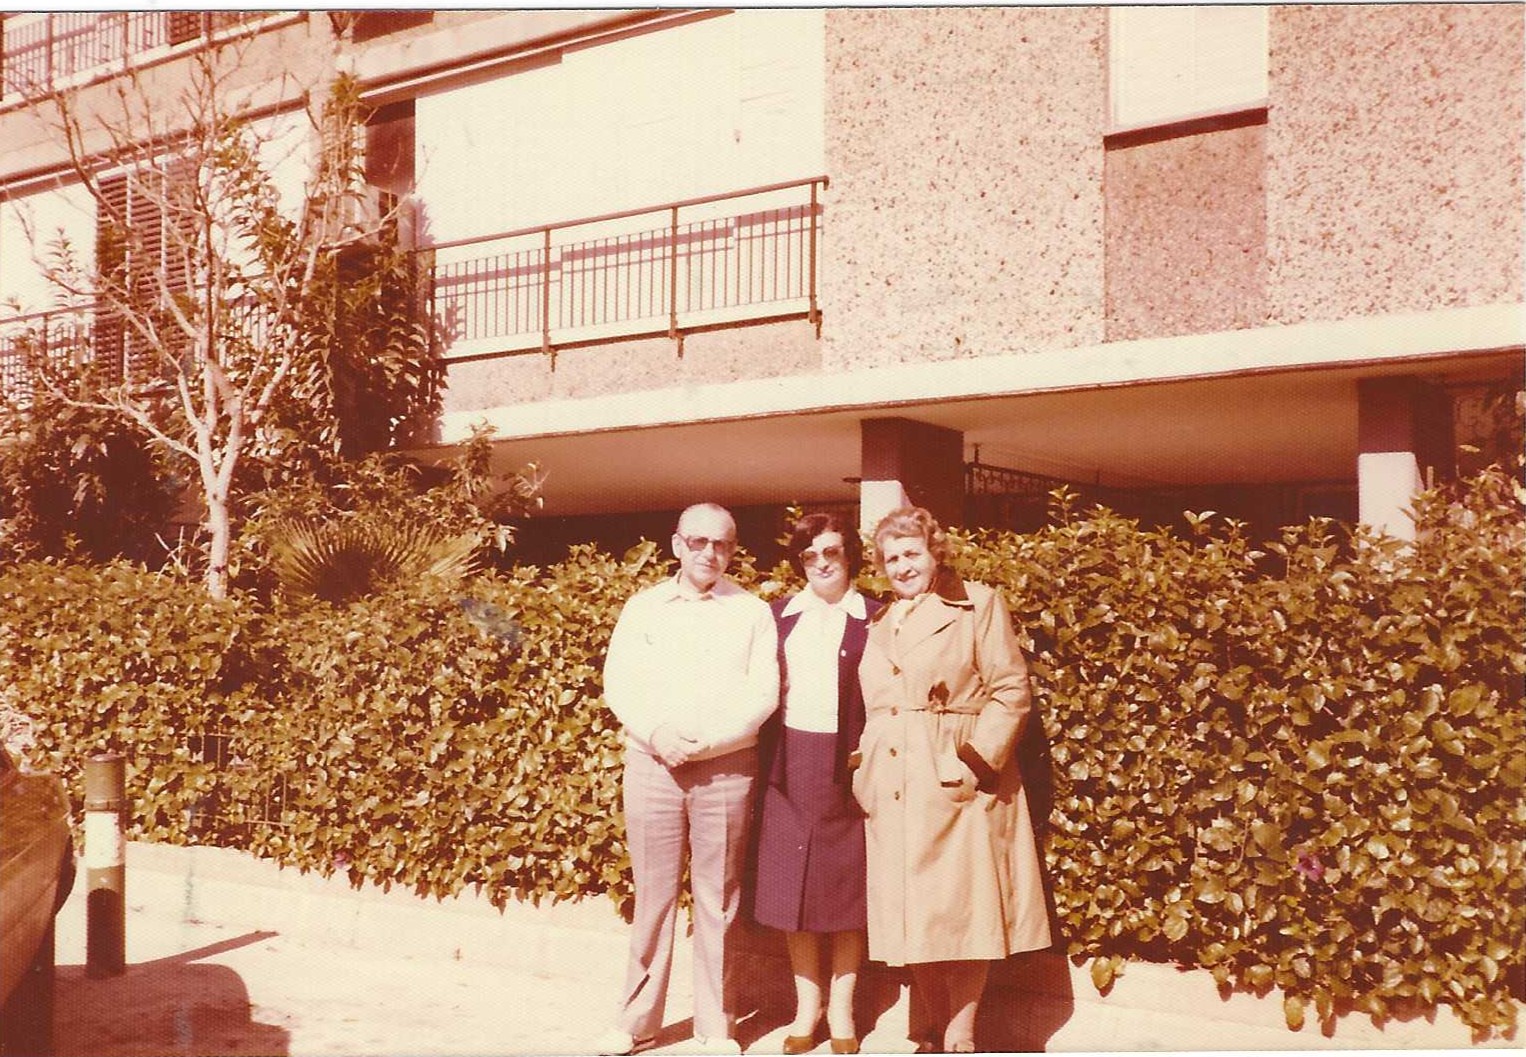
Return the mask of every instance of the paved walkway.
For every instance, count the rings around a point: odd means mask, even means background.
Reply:
[[[96,980],[84,973],[86,908],[83,874],[59,920],[58,1053],[104,1057],[148,1054],[309,1055],[582,1054],[609,1022],[623,972],[626,930],[608,901],[496,910],[476,896],[438,901],[301,874],[227,850],[130,844],[127,871],[127,972]],[[1206,974],[1131,964],[1105,1000],[1094,992],[1087,971],[1046,953],[1000,965],[982,1012],[981,1044],[1004,1051],[1160,1051],[1469,1048],[1469,1032],[1448,1014],[1375,1028],[1365,1017],[1345,1017],[1328,1038],[1313,1023],[1297,1034],[1286,1030],[1279,1000],[1240,995],[1222,1002]],[[787,969],[775,936],[752,935],[744,975],[752,1010],[739,1032],[748,1053],[778,1053],[793,999]],[[904,991],[896,973],[869,971],[860,992],[866,1053],[908,1053]],[[668,1020],[656,1052],[684,1052],[690,1029],[689,946],[680,942]]]

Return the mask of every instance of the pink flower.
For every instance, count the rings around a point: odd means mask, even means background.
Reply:
[[[1326,868],[1315,854],[1308,852],[1304,852],[1299,854],[1295,867],[1296,871],[1308,881],[1318,882],[1322,880]]]

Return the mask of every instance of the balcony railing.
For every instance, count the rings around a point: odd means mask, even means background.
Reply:
[[[817,272],[826,177],[814,178],[437,245],[417,252],[425,277],[423,311],[430,315],[438,357],[454,360],[539,351],[665,335],[679,342],[691,331],[804,318],[820,327]],[[31,397],[34,368],[43,364],[93,364],[115,378],[143,381],[153,375],[152,356],[118,318],[85,306],[0,319],[0,397],[23,401]],[[240,317],[240,330],[258,342],[258,321]]]
[[[43,366],[84,365],[93,354],[93,331],[95,313],[87,308],[52,311],[0,319],[0,401],[22,404],[29,402],[34,390],[34,371]]]
[[[177,370],[195,370],[202,361],[190,349],[190,339],[176,327],[157,320],[158,340],[153,344],[117,312],[89,304],[0,319],[0,401],[23,407],[32,399],[40,370],[59,376],[88,368],[100,382],[125,383],[140,391],[160,385]],[[231,340],[258,348],[265,344],[270,318],[249,301],[225,300],[219,318]]]
[[[802,316],[818,324],[817,267],[826,177],[818,177],[441,244],[421,252],[429,266],[433,316],[444,359],[561,348],[663,334],[680,341],[690,331]]]
[[[114,65],[121,66],[137,55],[167,46],[208,39],[225,30],[268,17],[269,11],[119,11],[115,12],[68,12],[10,15],[0,22],[0,99],[33,98],[60,87],[75,85],[84,77]]]

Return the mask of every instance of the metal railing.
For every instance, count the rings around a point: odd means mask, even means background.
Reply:
[[[41,368],[84,364],[93,355],[95,314],[90,308],[75,308],[36,313],[0,319],[0,399],[23,405],[30,400],[35,386],[35,371]]]
[[[0,25],[0,99],[36,97],[92,72],[114,65],[123,65],[134,56],[166,46],[207,39],[224,30],[267,17],[267,11],[116,11],[112,12],[65,12],[10,15]]]
[[[429,314],[436,355],[449,360],[538,351],[666,334],[680,343],[687,331],[801,318],[820,326],[817,276],[826,176],[440,244],[416,252],[427,279],[420,311]],[[120,317],[87,305],[0,319],[0,397],[24,402],[32,393],[35,367],[99,362],[119,379],[154,371],[143,340],[125,329]],[[259,341],[259,321],[239,317],[235,327],[249,340]]]
[[[457,358],[561,347],[664,334],[680,341],[687,330],[801,316],[819,325],[817,273],[826,177],[822,176],[444,243],[420,252],[429,260],[431,311],[444,358]]]
[[[241,847],[258,844],[257,833],[267,837],[293,827],[293,799],[314,796],[295,764],[272,765],[268,759],[259,764],[242,754],[252,752],[256,744],[236,728],[216,728],[201,736],[188,739],[188,756],[150,756],[144,761],[160,775],[179,775],[180,805],[187,836],[195,843]]]
[[[125,382],[134,387],[151,387],[162,383],[177,371],[195,372],[202,362],[191,350],[190,338],[175,326],[158,325],[158,336],[151,343],[122,315],[95,305],[83,305],[0,319],[0,401],[25,407],[34,396],[39,372],[49,372],[56,377],[88,368],[95,372],[98,380],[112,383]],[[230,301],[223,305],[220,318],[229,340],[243,347],[261,347],[270,327],[268,317],[249,302]]]

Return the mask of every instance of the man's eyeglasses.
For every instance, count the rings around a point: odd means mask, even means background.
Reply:
[[[729,555],[734,552],[737,546],[737,541],[732,539],[715,539],[704,536],[685,536],[678,533],[677,537],[688,551],[698,554],[712,546],[718,555]]]
[[[839,545],[831,545],[824,548],[819,552],[813,549],[807,549],[799,553],[799,558],[803,566],[810,566],[815,564],[823,558],[830,562],[837,562],[843,560],[845,552],[843,547]]]

